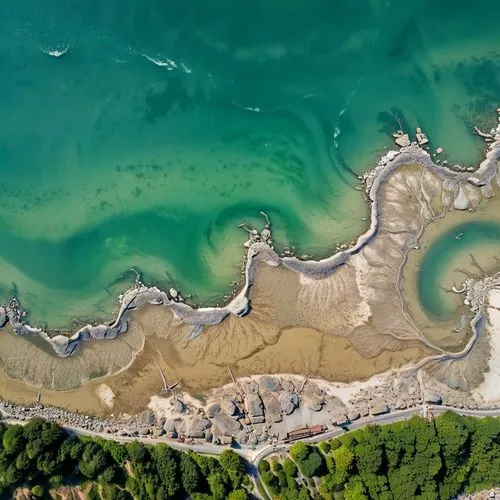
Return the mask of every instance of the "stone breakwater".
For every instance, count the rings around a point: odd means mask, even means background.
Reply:
[[[490,197],[493,191],[492,182],[500,183],[498,164],[500,157],[500,124],[488,134],[487,142],[489,146],[484,159],[474,173],[452,170],[434,163],[430,155],[415,142],[397,151],[389,151],[378,163],[376,168],[366,174],[363,179],[368,197],[371,202],[371,220],[369,229],[359,237],[354,245],[323,260],[302,260],[292,256],[279,256],[273,249],[269,219],[266,215],[266,225],[260,233],[255,229],[245,227],[249,234],[249,240],[244,244],[247,248],[244,269],[245,282],[241,290],[227,305],[220,307],[195,308],[184,303],[176,290],[163,291],[155,287],[147,287],[139,281],[119,298],[120,308],[115,320],[109,324],[87,325],[70,336],[57,333],[53,335],[22,321],[24,316],[18,301],[14,298],[5,306],[0,306],[0,327],[8,323],[16,335],[35,335],[48,343],[59,357],[70,357],[83,342],[94,339],[98,340],[113,339],[127,330],[131,312],[148,304],[169,307],[176,317],[193,327],[188,336],[190,340],[200,334],[204,326],[219,324],[230,315],[242,317],[250,311],[249,291],[254,281],[259,261],[274,266],[280,265],[313,279],[321,279],[329,276],[352,256],[360,252],[377,234],[380,224],[379,210],[380,188],[392,173],[400,167],[411,164],[420,164],[434,172],[444,181],[443,185],[448,204],[459,210],[469,209],[479,190],[482,196]]]

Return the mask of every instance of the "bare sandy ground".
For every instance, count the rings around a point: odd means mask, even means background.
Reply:
[[[488,297],[488,306],[487,310],[488,318],[487,334],[490,342],[490,352],[487,364],[487,370],[484,376],[484,381],[473,391],[473,395],[480,401],[487,403],[500,403],[500,290],[495,289],[490,291]]]

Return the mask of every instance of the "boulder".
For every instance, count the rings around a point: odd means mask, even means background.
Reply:
[[[191,430],[198,430],[203,431],[206,429],[210,428],[213,424],[208,420],[209,419],[196,417],[191,420],[190,427]]]
[[[316,412],[321,411],[322,407],[322,402],[321,400],[313,399],[309,399],[305,404],[306,407]]]
[[[257,383],[253,381],[250,381],[243,384],[244,386],[244,392],[246,393],[257,394],[258,392],[258,387]]]
[[[214,423],[223,434],[234,436],[238,434],[242,427],[239,421],[234,419],[230,416],[223,412],[219,412],[214,416],[213,421]]]
[[[152,431],[153,436],[157,437],[162,436],[165,432],[163,428],[159,427],[154,427]]]
[[[154,424],[155,422],[155,417],[154,413],[150,410],[148,410],[141,414],[140,419],[141,423],[146,426],[150,426]]]
[[[373,416],[384,414],[389,412],[390,410],[387,404],[381,404],[379,405],[373,406],[370,411]]]
[[[433,392],[426,392],[425,395],[424,400],[426,403],[439,405],[442,404],[442,397],[439,395]]]
[[[166,432],[167,436],[174,438],[178,435],[174,420],[170,419],[167,419],[163,427],[164,431]]]
[[[206,409],[206,414],[209,418],[213,418],[215,415],[221,411],[221,406],[219,403],[215,403],[211,405]]]
[[[245,407],[248,414],[250,418],[255,417],[260,417],[264,416],[264,411],[261,398],[258,394],[251,394],[246,396],[245,397]]]
[[[139,435],[144,436],[149,434],[150,432],[150,431],[149,427],[141,427],[139,430]]]
[[[280,396],[280,401],[281,409],[285,415],[289,415],[298,407],[299,403],[298,397],[297,393],[293,392],[286,392]]]
[[[275,421],[281,421],[281,418],[278,420],[271,418],[271,415],[276,418],[280,417],[282,412],[280,402],[274,394],[267,392],[263,392],[261,396],[264,406],[266,415],[272,420]]]
[[[0,306],[0,328],[2,327],[6,324],[8,320],[6,308],[4,306]]]
[[[398,146],[402,147],[406,147],[410,145],[411,143],[408,134],[404,134],[401,136],[396,138],[395,141]]]
[[[287,392],[295,392],[296,389],[294,384],[291,380],[287,379],[282,379],[281,382],[282,389]]]
[[[348,412],[348,418],[351,422],[359,419],[360,417],[360,412],[355,410],[353,410]]]
[[[265,375],[267,376],[262,376],[259,381],[259,385],[262,392],[263,391],[275,392],[280,390],[280,385],[279,380],[275,377],[269,376]]]
[[[173,410],[179,413],[183,413],[186,411],[186,407],[184,403],[179,399],[175,397],[171,399],[171,405]]]
[[[236,415],[234,414],[238,413],[238,409],[236,405],[233,400],[227,400],[222,403],[221,407],[224,412],[231,416]]]

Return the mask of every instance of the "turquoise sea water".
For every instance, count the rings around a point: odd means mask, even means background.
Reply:
[[[428,314],[432,317],[439,320],[446,320],[451,318],[456,309],[456,304],[450,303],[449,294],[443,286],[443,280],[446,275],[457,268],[469,268],[477,277],[478,269],[471,268],[470,259],[459,266],[453,261],[453,257],[460,254],[473,255],[478,248],[490,247],[492,255],[497,255],[500,248],[500,224],[492,221],[472,221],[454,227],[441,236],[427,251],[423,259],[418,276],[418,291],[422,305]],[[462,273],[456,285],[459,289],[467,276]]]
[[[386,145],[390,145],[396,115],[411,128],[422,125],[435,144],[447,148],[453,160],[472,164],[479,158],[482,142],[470,134],[471,123],[490,119],[500,96],[500,3],[489,0],[414,1],[404,4],[377,0],[309,1],[257,0],[248,4],[226,0],[183,1],[131,0],[99,2],[95,0],[26,0],[19,2],[0,0],[0,117],[0,302],[15,291],[33,319],[57,328],[75,317],[84,319],[95,313],[105,315],[132,277],[124,273],[132,266],[142,271],[146,280],[168,286],[172,283],[199,301],[215,303],[238,274],[244,236],[236,227],[242,220],[253,221],[262,208],[271,214],[278,242],[296,245],[298,253],[327,254],[338,241],[350,240],[364,229],[366,210],[359,192],[354,190],[356,175],[369,168]],[[49,52],[68,50],[58,59]]]

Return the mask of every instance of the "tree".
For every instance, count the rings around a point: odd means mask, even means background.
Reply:
[[[118,465],[122,465],[129,457],[129,454],[125,446],[115,441],[111,440],[103,439],[100,438],[96,440],[101,445],[102,449],[108,453]]]
[[[127,443],[126,448],[128,455],[130,459],[134,465],[144,465],[148,463],[150,459],[149,453],[145,446],[141,443],[137,441],[130,442],[132,443]]]
[[[360,477],[356,475],[352,477],[346,485],[345,490],[344,499],[347,500],[364,500],[364,499],[368,500],[369,498],[366,493],[363,483]]]
[[[227,472],[231,480],[233,487],[233,489],[237,489],[241,486],[243,478],[245,474],[245,464],[241,456],[236,453],[232,450],[227,450],[223,451],[219,458],[219,462],[221,465]]]
[[[54,475],[58,469],[58,463],[55,456],[49,452],[45,452],[38,456],[37,461],[37,469],[45,475],[48,476]]]
[[[98,479],[98,481],[102,484],[109,484],[113,483],[116,477],[116,470],[114,466],[108,466],[99,474]]]
[[[466,444],[469,438],[469,430],[465,424],[464,419],[455,413],[448,411],[440,416],[440,418],[435,420],[436,429],[443,456],[447,469],[451,470],[459,466],[462,462],[464,456],[467,452]]]
[[[228,500],[249,500],[249,496],[245,489],[238,489],[229,493]]]
[[[211,474],[208,478],[208,481],[212,495],[215,500],[224,500],[227,496],[227,489],[223,477],[221,473],[216,472]]]
[[[346,447],[343,444],[342,446],[332,451],[332,456],[334,460],[335,466],[335,470],[334,479],[337,484],[341,484],[345,483],[350,472],[352,468],[354,460],[354,454]]]
[[[258,465],[259,473],[262,474],[270,471],[270,463],[266,460],[261,460]]]
[[[177,461],[177,455],[173,449],[163,444],[158,444],[153,449],[153,456],[159,478],[161,482],[165,487],[166,491],[169,496],[175,496],[180,489],[180,478],[179,469]]]
[[[355,446],[355,450],[356,464],[360,474],[361,478],[370,473],[375,474],[378,472],[382,465],[382,448],[373,442],[365,441],[367,442],[362,442]]]
[[[44,490],[42,486],[40,485],[35,485],[31,490],[32,495],[36,498],[42,498],[44,493]]]
[[[89,442],[85,444],[83,453],[79,462],[78,467],[81,473],[86,477],[90,479],[95,479],[105,469],[108,464],[108,458],[106,454],[98,444],[94,442]]]
[[[320,475],[324,468],[324,462],[323,458],[321,454],[316,447],[311,447],[309,453],[306,458],[299,463],[299,467],[304,476],[309,478]]]
[[[193,458],[187,453],[183,453],[181,456],[180,465],[182,484],[184,489],[188,495],[191,495],[198,490],[201,478],[201,471],[199,466]]]
[[[81,441],[76,435],[72,435],[64,440],[61,445],[59,449],[59,461],[70,460],[76,460],[80,458],[84,450],[84,445]]]
[[[4,452],[8,455],[17,455],[25,448],[26,440],[23,434],[23,428],[17,425],[13,425],[8,427],[3,436],[3,446]]]
[[[22,451],[17,457],[16,462],[16,468],[21,471],[25,471],[29,469],[31,467],[31,463],[26,451]]]
[[[285,473],[287,476],[295,478],[297,475],[297,467],[295,463],[289,458],[288,458],[284,460],[283,465],[283,469]]]
[[[91,488],[88,493],[87,496],[87,500],[101,500],[101,497],[99,493],[98,488],[96,484],[92,484]]]
[[[300,441],[293,444],[290,449],[290,454],[292,457],[296,462],[300,462],[302,461],[308,456],[309,452],[309,446],[305,443]]]

